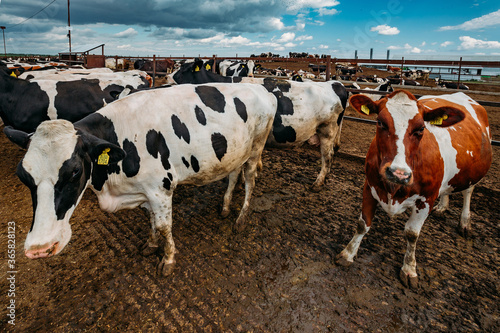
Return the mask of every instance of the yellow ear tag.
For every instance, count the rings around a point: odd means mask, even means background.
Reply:
[[[17,77],[14,71],[12,71],[10,75],[11,76],[16,77],[17,79]]]
[[[200,71],[200,70],[199,66],[196,66],[194,70],[195,72]]]
[[[99,165],[108,165],[109,161],[109,155],[107,154],[110,150],[110,148],[105,148],[101,154],[102,155],[99,155],[97,163]]]
[[[368,107],[366,105],[362,105],[361,107],[361,111],[367,115],[369,115],[370,111]]]
[[[208,63],[206,66],[206,69],[207,71],[211,69],[211,67]]]
[[[430,124],[433,125],[442,125],[443,119],[443,117],[437,117],[439,118],[435,118],[435,119],[430,121]]]

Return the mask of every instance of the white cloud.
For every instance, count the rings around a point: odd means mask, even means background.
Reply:
[[[450,41],[446,41],[440,44],[441,47],[446,47],[453,44],[454,43]]]
[[[319,48],[322,49],[327,49],[330,47],[327,45],[320,45]]]
[[[444,26],[439,29],[439,31],[454,30],[474,30],[488,27],[498,25],[500,25],[500,10],[497,11],[465,22],[461,24],[453,26]]]
[[[393,45],[388,47],[389,50],[406,50],[406,52],[410,53],[414,53],[417,54],[422,52],[422,50],[420,48],[411,46],[411,45],[407,43],[403,46],[395,46]]]
[[[269,26],[272,27],[277,30],[282,30],[285,26],[283,22],[278,18],[270,18],[268,22]]]
[[[296,13],[302,9],[307,8],[319,9],[332,7],[336,6],[340,4],[340,2],[335,0],[288,0],[287,3],[287,11],[292,13]]]
[[[295,39],[295,33],[291,32],[289,32],[282,34],[282,36],[276,41],[284,43],[292,41]]]
[[[499,48],[500,50],[500,42],[498,41],[485,41],[476,39],[469,36],[463,36],[459,37],[459,38],[461,42],[462,42],[459,48],[460,50],[479,49],[491,48],[495,49]]]
[[[383,35],[396,35],[400,33],[399,29],[396,27],[391,27],[387,25],[378,25],[380,26],[373,27],[369,30],[373,32],[378,32],[378,34]]]
[[[113,35],[114,37],[123,38],[130,38],[136,36],[138,33],[135,29],[131,28],[129,28],[121,32],[117,33]]]
[[[301,35],[303,36],[299,36],[294,40],[298,41],[309,40],[313,40],[313,36],[307,35]]]
[[[320,8],[318,11],[319,15],[321,16],[334,15],[339,13],[341,12],[336,9],[332,8]]]
[[[119,49],[127,49],[131,48],[131,45],[129,44],[125,44],[127,45],[120,45],[116,47]]]

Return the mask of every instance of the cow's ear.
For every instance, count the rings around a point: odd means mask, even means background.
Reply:
[[[461,121],[465,118],[465,114],[462,110],[449,106],[441,107],[432,110],[428,110],[424,111],[424,121],[428,122],[432,125],[442,127],[446,127],[454,125]]]
[[[83,143],[84,149],[88,154],[92,162],[92,163],[96,163],[99,165],[105,165],[112,164],[116,163],[125,158],[126,154],[125,151],[118,146],[108,141],[99,138],[87,133],[80,132],[79,133]]]
[[[378,114],[378,107],[376,103],[371,99],[364,95],[358,94],[350,97],[349,102],[352,107],[357,111],[360,113],[365,115]]]
[[[33,133],[30,133],[30,134],[20,130],[17,130],[10,126],[6,126],[4,129],[4,132],[8,139],[22,148],[26,149],[28,146],[31,137]]]
[[[193,65],[193,72],[197,72],[201,71],[201,70],[203,67],[203,60],[202,60],[198,58],[196,58]]]

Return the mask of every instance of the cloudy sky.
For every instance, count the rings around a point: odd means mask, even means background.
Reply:
[[[496,0],[420,0],[416,1],[390,0],[385,1],[311,0],[70,0],[71,33],[73,50],[80,46],[105,44],[105,55],[152,56],[212,56],[246,56],[268,52],[286,55],[290,52],[304,52],[352,58],[356,49],[360,58],[369,58],[370,47],[374,49],[374,58],[386,58],[387,50],[391,50],[391,57],[454,56],[482,55],[500,57],[500,2]],[[0,25],[5,27],[7,53],[57,54],[68,50],[68,17],[67,0],[0,0]]]

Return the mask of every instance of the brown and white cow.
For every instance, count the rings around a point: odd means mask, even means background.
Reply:
[[[487,173],[492,161],[491,137],[485,109],[463,93],[439,96],[424,96],[417,100],[410,92],[399,90],[376,102],[363,95],[355,95],[350,98],[351,105],[361,114],[377,114],[377,130],[366,157],[365,171],[366,177],[363,193],[362,211],[360,216],[356,233],[350,243],[337,257],[337,264],[346,265],[352,263],[363,237],[369,230],[378,204],[390,215],[399,214],[410,208],[412,213],[405,226],[404,235],[407,241],[407,249],[400,275],[403,285],[415,288],[418,284],[415,254],[416,243],[422,226],[433,207],[436,199],[441,195],[442,199],[436,210],[444,211],[447,207],[449,194],[455,192],[463,192],[464,201],[459,230],[467,235],[470,225],[470,201],[474,185]]]

